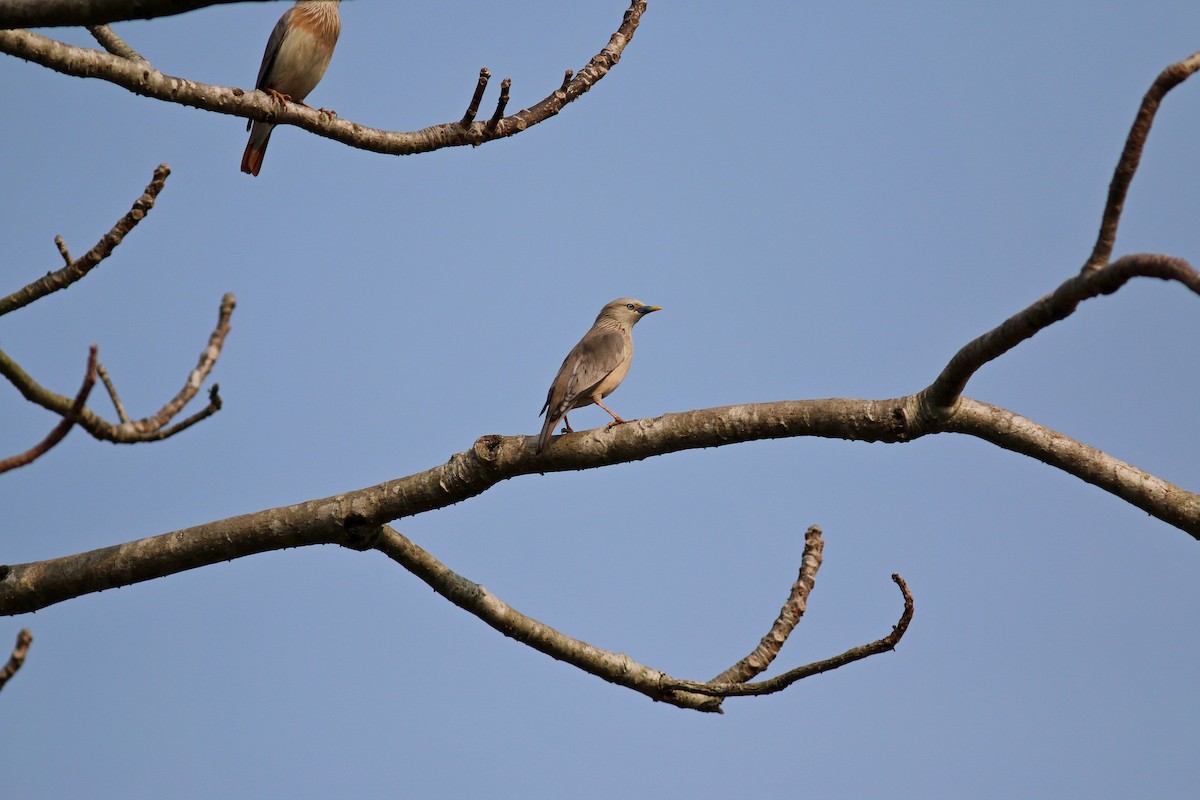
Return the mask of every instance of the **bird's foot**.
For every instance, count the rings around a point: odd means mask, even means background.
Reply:
[[[291,96],[280,92],[272,88],[268,88],[263,90],[273,97],[278,103],[283,104],[292,100]]]
[[[323,118],[326,122],[338,116],[337,111],[323,108],[318,108],[317,111]]]
[[[609,423],[606,427],[606,429],[616,427],[616,426],[629,423],[629,421],[619,417],[615,417],[613,421]]]

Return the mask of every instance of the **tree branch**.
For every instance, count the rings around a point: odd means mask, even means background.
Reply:
[[[88,30],[98,42],[111,54],[124,58],[137,61],[146,62],[145,58],[121,39],[108,25],[88,26]]]
[[[664,673],[638,663],[624,654],[607,651],[568,636],[517,611],[481,586],[455,573],[390,526],[381,526],[373,546],[414,574],[452,603],[474,615],[506,636],[605,680],[679,707],[712,712],[720,712],[720,699],[663,689]]]
[[[27,629],[22,629],[18,634],[15,646],[10,658],[4,667],[0,669],[0,689],[3,689],[6,684],[24,664],[29,647],[33,639],[31,632]]]
[[[148,19],[179,14],[205,7],[248,0],[0,0],[0,28],[33,27],[94,26],[120,21]]]
[[[1111,257],[1126,196],[1140,162],[1141,155],[1157,110],[1166,94],[1200,69],[1200,53],[1196,53],[1168,67],[1161,72],[1145,95],[1127,138],[1111,182],[1098,236],[1092,253],[1083,268],[1085,272],[1097,269],[1107,264]]]
[[[803,598],[797,611],[795,600],[800,595],[807,596],[820,563],[821,538],[818,526],[809,527],[801,572],[780,619],[773,628],[772,643],[764,643],[755,651],[766,659],[764,664],[754,654],[707,683],[677,679],[632,660],[625,654],[609,652],[573,638],[519,612],[481,586],[456,573],[389,526],[349,528],[361,537],[348,547],[379,550],[428,584],[434,591],[508,637],[605,680],[681,708],[720,713],[724,697],[771,694],[782,690],[803,678],[835,669],[866,657],[894,649],[906,631],[913,616],[913,600],[902,578],[893,574],[905,600],[905,610],[891,633],[883,639],[852,649],[835,657],[797,668],[767,681],[748,685],[735,674],[753,676],[769,665],[803,612]]]
[[[95,382],[97,369],[97,359],[98,349],[96,345],[92,345],[89,350],[89,356],[83,382],[68,411],[46,438],[29,450],[0,461],[0,474],[19,467],[27,465],[43,455],[60,442],[77,422]]]
[[[338,543],[355,546],[347,527],[373,526],[446,507],[478,495],[505,480],[521,475],[592,469],[680,451],[765,439],[810,436],[872,442],[906,442],[931,433],[956,432],[970,434],[1043,461],[1104,489],[1200,540],[1200,497],[1064,435],[1038,425],[1011,412],[964,397],[950,410],[933,410],[918,394],[890,400],[831,399],[749,404],[670,414],[557,437],[548,452],[536,454],[536,436],[484,436],[440,466],[378,485],[294,505],[256,512],[107,548],[51,560],[0,568],[0,616],[30,612],[79,596],[258,553],[306,545]]]
[[[923,393],[923,401],[939,409],[950,409],[958,399],[972,375],[985,364],[1007,352],[1052,324],[1068,317],[1085,300],[1114,292],[1134,277],[1151,277],[1180,283],[1196,294],[1200,294],[1200,274],[1183,259],[1159,254],[1132,254],[1112,263],[1086,270],[1064,282],[1056,290],[971,342],[958,351],[935,381]]]
[[[222,299],[217,326],[211,334],[207,345],[201,353],[196,367],[192,370],[180,391],[155,414],[137,421],[123,421],[119,424],[110,423],[86,407],[79,414],[78,423],[95,438],[121,444],[157,441],[170,437],[216,412],[222,405],[216,385],[210,391],[210,401],[207,407],[189,419],[170,427],[165,427],[190,402],[215,365],[230,329],[230,319],[237,302],[232,294],[226,294]],[[40,385],[1,349],[0,351],[0,374],[11,382],[27,400],[61,415],[69,413],[71,399],[51,391]],[[116,403],[115,389],[109,389]]]
[[[83,277],[111,254],[124,238],[145,216],[153,206],[170,173],[169,167],[161,163],[154,171],[151,181],[127,213],[81,258],[73,261],[61,237],[55,237],[55,242],[66,263],[64,267],[48,274],[5,297],[0,298],[0,316],[25,306],[51,293],[66,288]]]
[[[913,598],[904,580],[897,574],[893,574],[892,579],[900,588],[904,601],[904,609],[898,623],[888,635],[869,644],[852,648],[837,656],[796,668],[771,679],[749,684],[718,684],[714,682],[699,684],[688,681],[671,680],[665,685],[677,690],[723,697],[744,696],[758,696],[776,693],[805,678],[835,669],[880,653],[894,650],[910,625],[914,611]]]
[[[789,596],[768,634],[762,638],[758,646],[747,656],[708,682],[710,684],[743,684],[767,669],[805,612],[807,599],[814,585],[816,574],[822,562],[823,543],[820,526],[812,525],[807,530],[805,536],[806,540],[799,574],[791,589]]]
[[[481,145],[493,140],[512,136],[546,120],[583,95],[617,63],[635,31],[646,8],[646,0],[632,0],[620,26],[603,49],[571,79],[536,104],[509,116],[483,122],[458,120],[431,126],[415,132],[382,131],[337,118],[300,104],[290,103],[281,106],[265,92],[213,86],[168,75],[151,67],[148,63],[66,44],[26,30],[0,30],[0,51],[41,65],[69,76],[104,79],[139,95],[220,113],[300,127],[315,134],[361,149],[391,155],[412,155],[449,147]],[[496,108],[502,115],[503,103]]]

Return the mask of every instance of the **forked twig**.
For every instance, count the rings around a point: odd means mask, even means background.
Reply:
[[[638,663],[625,654],[604,650],[569,636],[514,609],[480,585],[456,573],[394,529],[387,525],[359,530],[351,547],[380,550],[429,585],[434,591],[508,637],[605,680],[681,708],[720,713],[724,697],[776,693],[806,676],[825,672],[895,647],[906,631],[913,614],[912,598],[902,579],[893,575],[905,599],[905,610],[892,632],[881,640],[855,648],[836,657],[797,668],[773,679],[753,684],[738,682],[695,682],[673,678],[660,671]],[[800,617],[791,599],[807,595],[820,562],[820,529],[813,525],[808,531],[803,568],[795,588],[781,616],[788,618],[772,628],[786,639]],[[740,663],[723,674],[757,674],[754,667]],[[778,646],[767,643],[765,650],[778,652]],[[744,661],[756,660],[758,650]]]
[[[0,474],[27,465],[43,455],[60,442],[77,422],[96,380],[98,347],[91,344],[85,375],[82,384],[66,414],[42,441],[25,452],[0,460]]]
[[[162,440],[182,431],[219,410],[222,404],[216,384],[210,389],[209,404],[203,410],[176,425],[167,426],[194,397],[216,364],[230,329],[230,318],[237,304],[233,294],[226,294],[222,299],[217,324],[199,358],[197,365],[189,374],[182,388],[155,414],[136,421],[123,420],[118,424],[110,423],[85,406],[80,413],[77,423],[97,439],[124,444]],[[69,398],[46,389],[25,372],[9,355],[0,349],[0,374],[11,382],[27,400],[61,415],[67,414],[72,402]],[[109,392],[115,403],[120,402],[113,387]]]
[[[154,171],[152,179],[130,210],[97,243],[91,250],[78,259],[72,260],[61,237],[56,237],[55,242],[66,263],[64,267],[32,282],[0,300],[0,316],[25,306],[51,293],[66,288],[83,277],[111,254],[124,238],[145,216],[151,210],[171,171],[167,165],[161,163]]]

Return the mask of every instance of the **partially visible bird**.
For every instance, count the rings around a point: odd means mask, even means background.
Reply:
[[[283,14],[275,26],[267,43],[255,88],[273,95],[279,102],[290,101],[301,104],[325,74],[340,33],[339,0],[301,0]],[[255,176],[259,174],[265,152],[274,124],[260,121],[251,121],[246,124],[250,135],[241,163],[241,171]]]
[[[616,390],[628,372],[633,354],[632,328],[644,315],[661,309],[632,298],[620,298],[605,305],[591,328],[567,355],[548,392],[546,402],[541,411],[546,417],[538,439],[537,452],[542,453],[547,447],[554,430],[560,419],[568,432],[573,432],[566,417],[571,410],[593,404],[597,405],[614,417],[609,427],[627,422],[602,403],[602,399]]]

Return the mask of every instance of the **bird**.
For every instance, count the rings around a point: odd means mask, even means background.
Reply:
[[[322,78],[330,62],[340,31],[339,0],[300,0],[280,17],[268,39],[255,88],[270,94],[280,102],[291,101],[301,104]],[[255,176],[259,174],[267,146],[274,124],[263,121],[248,121],[247,126],[250,135],[241,163],[241,171]]]
[[[537,442],[537,454],[544,452],[560,419],[568,432],[572,431],[566,416],[571,410],[593,404],[597,405],[613,417],[609,427],[627,422],[601,402],[619,386],[628,373],[633,353],[632,327],[647,314],[662,309],[633,298],[625,297],[614,300],[603,307],[591,328],[567,355],[551,385],[542,412],[546,417]]]

